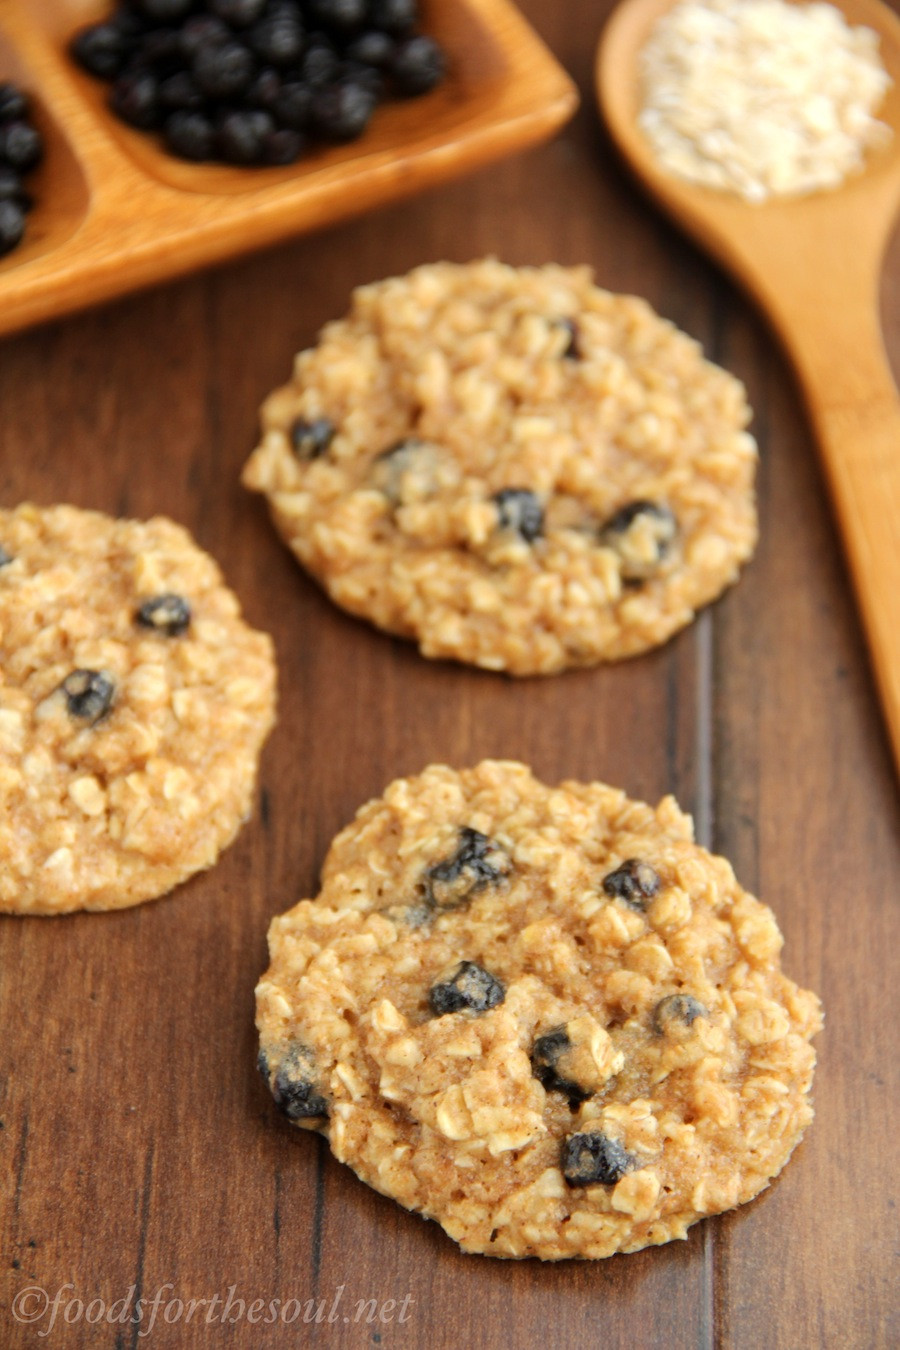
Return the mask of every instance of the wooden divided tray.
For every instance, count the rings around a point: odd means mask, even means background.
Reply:
[[[113,0],[0,0],[0,79],[13,78],[29,91],[48,150],[43,163],[27,183],[36,200],[23,244],[0,261],[0,334],[333,222],[468,171],[550,136],[573,112],[578,99],[570,79],[508,0],[424,0],[422,27],[442,42],[450,71],[442,86],[422,98],[383,104],[363,138],[348,145],[318,150],[289,168],[251,169],[189,164],[166,154],[156,139],[122,124],[105,106],[109,86],[83,73],[68,56],[68,42],[78,29],[111,13]]]

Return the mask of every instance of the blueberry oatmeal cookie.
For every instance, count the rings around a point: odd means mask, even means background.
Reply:
[[[811,1119],[812,1035],[822,1026],[819,1000],[780,973],[781,936],[771,911],[740,887],[729,864],[693,843],[691,821],[668,796],[654,809],[600,783],[545,787],[522,764],[486,761],[469,771],[432,766],[419,777],[396,781],[336,838],[324,863],[321,893],[273,921],[269,937],[272,964],[256,988],[261,1069],[277,1104],[294,1124],[326,1134],[333,1152],[371,1186],[439,1222],[464,1250],[506,1257],[597,1258],[683,1237],[693,1221],[749,1201],[781,1170]]]
[[[753,487],[756,453],[744,391],[738,380],[703,359],[699,346],[636,298],[612,295],[594,286],[588,268],[513,268],[489,259],[472,265],[436,264],[355,291],[349,318],[326,325],[316,347],[298,355],[292,381],[269,397],[262,411],[263,438],[244,470],[244,485],[266,494],[277,529],[300,560],[339,605],[388,631],[417,640],[423,654],[526,676],[626,657],[665,641],[732,582],[754,549],[757,530]]]
[[[237,599],[224,585],[218,568],[181,527],[161,517],[145,522],[117,519],[63,505],[47,509],[28,505],[0,512],[0,912],[55,914],[78,909],[104,910],[125,907],[161,895],[195,872],[210,867],[249,813],[259,752],[274,719],[275,669],[271,640],[242,622]]]

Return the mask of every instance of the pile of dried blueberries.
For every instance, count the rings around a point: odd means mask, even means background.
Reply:
[[[109,19],[78,32],[71,45],[74,57],[90,74],[113,82],[109,105],[120,118],[141,130],[160,133],[169,151],[190,161],[218,160],[244,166],[292,164],[316,143],[354,140],[364,132],[379,102],[390,96],[408,97],[426,93],[444,77],[445,57],[433,38],[417,32],[418,0],[122,0]]]
[[[19,244],[24,236],[27,214],[33,202],[24,187],[23,179],[39,162],[43,154],[43,143],[41,135],[31,122],[28,98],[18,86],[9,81],[0,81],[0,256],[7,254]]]

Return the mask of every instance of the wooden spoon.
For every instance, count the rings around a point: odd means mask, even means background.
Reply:
[[[880,268],[900,200],[900,19],[877,0],[840,0],[840,7],[850,25],[865,24],[880,33],[880,56],[895,83],[876,115],[894,128],[892,144],[869,155],[866,169],[835,190],[797,199],[772,199],[761,206],[678,179],[660,167],[637,122],[640,103],[638,55],[656,21],[674,0],[624,0],[608,22],[597,55],[595,73],[600,106],[615,143],[643,184],[690,234],[735,275],[764,309],[793,361],[814,425],[859,602],[897,765],[900,773],[900,401],[882,340],[878,304]]]

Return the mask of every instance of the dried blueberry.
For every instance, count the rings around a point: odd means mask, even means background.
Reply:
[[[372,479],[374,486],[386,496],[395,505],[399,505],[403,496],[403,479],[406,474],[415,472],[418,468],[427,472],[427,443],[414,437],[407,437],[396,442],[376,456],[372,466]]]
[[[0,200],[13,200],[26,211],[30,205],[30,198],[24,189],[20,175],[14,170],[3,167],[0,170]]]
[[[127,8],[114,13],[108,22],[118,31],[122,40],[131,51],[135,50],[140,41],[154,26],[153,22],[140,14],[135,9]]]
[[[665,997],[655,1006],[652,1017],[654,1029],[661,1034],[677,1026],[690,1027],[699,1016],[705,1018],[709,1016],[707,1008],[692,996],[685,994],[676,994]]]
[[[178,71],[168,76],[160,82],[158,93],[160,107],[167,111],[201,111],[205,106],[205,98],[188,71]]]
[[[122,68],[130,49],[118,27],[110,21],[84,29],[75,36],[70,49],[77,62],[91,74],[99,78],[108,79],[115,77]]]
[[[327,1102],[317,1089],[315,1063],[313,1053],[308,1047],[300,1045],[292,1048],[282,1061],[270,1086],[276,1106],[292,1121],[328,1116]]]
[[[390,72],[396,91],[406,96],[416,96],[426,93],[436,86],[444,76],[446,67],[444,55],[437,43],[428,36],[422,35],[409,38],[399,44],[390,66]]]
[[[33,203],[23,186],[22,177],[38,164],[43,155],[43,138],[27,119],[29,107],[25,94],[11,81],[0,82],[0,258],[11,251],[23,240],[26,226],[26,216]]]
[[[164,77],[180,69],[181,63],[180,35],[176,29],[162,28],[147,33],[140,42],[129,65],[129,69],[142,70],[150,70],[160,78]]]
[[[543,524],[543,509],[537,495],[528,489],[506,488],[495,494],[493,500],[497,508],[500,528],[514,530],[527,542],[532,542],[542,534]]]
[[[312,101],[312,89],[306,84],[292,79],[283,82],[271,105],[271,110],[279,124],[283,127],[297,131],[303,131],[309,124]]]
[[[253,57],[246,47],[236,42],[227,42],[220,44],[199,46],[192,61],[192,72],[197,85],[206,96],[217,99],[227,99],[239,96],[248,88],[255,73]]]
[[[635,1158],[625,1150],[620,1143],[601,1133],[579,1133],[569,1137],[563,1145],[561,1165],[564,1178],[572,1186],[604,1185],[613,1187],[635,1164]]]
[[[226,162],[239,165],[253,165],[265,162],[265,145],[275,128],[273,119],[270,114],[262,110],[241,110],[227,113],[222,119],[218,129],[217,146],[220,155]]]
[[[10,564],[13,560],[13,556],[0,544],[0,569]]]
[[[214,15],[196,15],[187,21],[179,31],[179,45],[183,58],[192,63],[201,50],[223,45],[229,42],[233,36],[228,26]]]
[[[421,902],[414,904],[390,904],[380,911],[395,923],[401,923],[413,929],[425,927],[433,920],[434,913],[427,903]]]
[[[347,83],[327,86],[317,91],[313,99],[311,112],[313,124],[322,136],[337,141],[346,141],[355,139],[362,134],[368,124],[375,109],[377,100],[370,90],[357,83]]]
[[[216,140],[214,127],[206,114],[200,111],[177,111],[170,114],[165,121],[163,133],[165,142],[171,151],[180,157],[191,161],[200,162],[212,158]]]
[[[627,504],[618,510],[607,522],[605,528],[621,532],[628,529],[638,516],[649,515],[664,519],[672,515],[669,509],[663,505],[649,500],[637,500]]]
[[[631,907],[638,910],[644,910],[646,900],[655,896],[661,886],[660,877],[652,866],[638,859],[631,858],[625,861],[616,869],[603,878],[603,888],[607,895],[621,899]]]
[[[612,549],[619,556],[621,576],[627,581],[642,581],[652,576],[667,556],[678,532],[677,521],[669,508],[662,504],[645,500],[636,500],[624,506],[607,521],[600,532],[600,544]]]
[[[560,1025],[538,1037],[533,1044],[531,1059],[533,1073],[538,1079],[547,1091],[558,1091],[566,1095],[573,1106],[586,1099],[591,1093],[560,1073],[560,1061],[571,1048],[572,1044],[565,1025]]]
[[[579,344],[579,329],[575,321],[570,318],[564,318],[557,321],[557,326],[568,334],[568,342],[562,353],[564,359],[579,360],[582,355]]]
[[[165,23],[185,18],[194,5],[194,0],[137,0],[135,7],[150,20],[160,23]]]
[[[440,1016],[465,1010],[484,1012],[502,1003],[505,997],[505,988],[497,978],[476,963],[464,960],[441,975],[431,988],[429,994],[430,1005],[435,1015]]]
[[[68,712],[73,716],[94,723],[98,721],[108,713],[112,704],[115,688],[112,680],[106,675],[100,672],[88,669],[77,669],[69,674],[62,682],[61,688],[66,698]]]
[[[1,81],[0,86],[0,122],[25,119],[28,115],[29,108],[27,96],[18,86],[9,81]]]
[[[236,28],[246,27],[254,23],[263,16],[266,6],[266,0],[208,0],[208,9],[215,15]]]
[[[380,69],[386,69],[393,58],[396,48],[395,42],[388,33],[371,30],[361,34],[348,44],[345,53],[347,59]]]
[[[318,458],[326,453],[335,434],[335,426],[327,417],[309,419],[297,418],[290,428],[290,437],[293,450],[299,459],[310,460]]]
[[[281,92],[283,85],[282,75],[272,67],[264,67],[254,78],[243,97],[247,106],[260,108],[274,112],[274,106]]]
[[[254,52],[265,63],[278,68],[292,67],[299,59],[304,49],[304,29],[298,17],[286,14],[267,16],[250,29],[248,39]]]
[[[532,1071],[547,1091],[560,1092],[568,1098],[569,1106],[574,1109],[589,1097],[602,1090],[611,1076],[620,1070],[624,1062],[624,1054],[616,1052],[610,1037],[598,1020],[587,1011],[573,1016],[564,1023],[551,1028],[535,1039],[531,1054]]]
[[[307,148],[307,140],[301,132],[284,127],[273,130],[265,139],[263,147],[263,162],[272,166],[285,166],[295,163]]]
[[[406,34],[414,25],[418,17],[418,0],[370,0],[369,9],[369,20],[373,27],[394,35]]]
[[[183,634],[189,626],[191,618],[191,610],[186,600],[174,593],[164,593],[148,599],[140,607],[135,617],[138,624],[151,629],[166,636],[177,636]]]
[[[384,98],[386,87],[385,77],[378,69],[352,61],[345,61],[340,64],[338,71],[338,80],[345,85],[355,85],[361,88],[371,95],[377,104]]]
[[[155,76],[148,72],[124,73],[115,81],[110,98],[110,105],[115,113],[124,121],[142,130],[154,129],[160,122],[159,84]]]
[[[43,141],[39,132],[26,121],[18,120],[4,123],[0,128],[0,161],[19,172],[27,172],[38,164],[43,154]]]
[[[426,900],[428,904],[439,909],[452,909],[464,904],[487,886],[497,883],[509,872],[511,865],[508,853],[484,834],[470,827],[460,829],[457,848],[454,854],[427,869],[423,881]]]
[[[315,39],[311,40],[300,63],[299,70],[299,78],[312,89],[322,88],[334,78],[339,64],[339,59],[332,45],[320,34]]]
[[[366,0],[308,0],[308,5],[311,15],[316,21],[340,30],[351,30],[358,27],[366,17],[367,5]]]
[[[21,241],[24,235],[26,223],[26,215],[25,210],[21,203],[11,199],[0,200],[0,257],[14,249]]]

